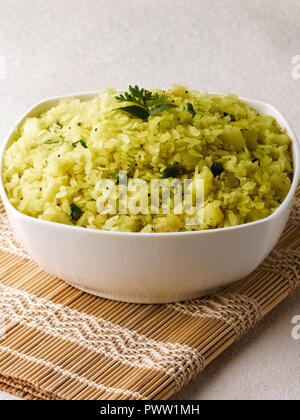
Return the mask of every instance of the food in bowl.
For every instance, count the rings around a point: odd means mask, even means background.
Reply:
[[[10,222],[18,240],[42,269],[84,291],[107,298],[129,302],[144,303],[161,303],[181,301],[195,298],[247,276],[265,259],[277,242],[285,226],[291,211],[293,199],[299,180],[300,170],[298,139],[292,127],[283,115],[272,105],[251,99],[242,99],[245,103],[262,114],[274,117],[292,140],[293,172],[293,179],[291,187],[283,203],[269,216],[249,223],[205,230],[147,233],[149,232],[116,231],[100,229],[86,229],[80,227],[82,209],[73,206],[67,209],[68,214],[79,219],[68,223],[54,223],[39,217],[31,217],[17,210],[9,200],[5,190],[4,179],[0,177],[0,194]],[[26,119],[34,117],[38,118],[48,110],[58,105],[61,99],[71,103],[75,97],[79,102],[94,100],[99,96],[99,92],[67,95],[63,98],[50,98],[42,101],[30,108],[15,124],[16,129],[11,130],[4,139],[0,151],[0,173],[5,163],[4,156],[13,143],[20,138],[19,127],[23,127]],[[148,117],[151,107],[146,104],[148,109],[143,111],[129,108],[145,120],[151,121],[152,117]],[[114,185],[122,185],[122,175],[111,181]],[[134,106],[117,100],[117,107]],[[127,110],[116,111],[119,116],[126,115]],[[154,109],[159,112],[156,116],[162,115],[163,107]],[[193,116],[191,107],[187,105],[188,112]],[[139,127],[139,117],[135,115],[136,123]],[[173,168],[167,171],[166,176],[173,172]],[[168,98],[164,104],[172,105]],[[166,111],[175,112],[170,106]],[[163,178],[163,180],[173,180],[173,178]],[[82,139],[76,138],[74,143]]]
[[[153,233],[193,231],[234,226],[266,218],[276,210],[284,200],[290,188],[293,174],[291,139],[272,116],[263,115],[236,96],[202,93],[175,85],[169,92],[157,89],[146,90],[131,86],[128,92],[121,93],[108,89],[91,99],[66,98],[38,117],[28,118],[15,130],[12,141],[4,153],[2,167],[2,177],[8,199],[18,211],[32,217],[53,222],[109,231]],[[154,180],[174,180],[192,180],[189,191],[193,204],[196,199],[196,181],[203,181],[202,201],[203,217],[194,224],[187,224],[186,219],[191,216],[184,205],[179,212],[175,205],[175,192],[171,192],[168,202],[170,213],[152,212],[151,189],[139,188],[138,181],[145,181],[148,185]],[[120,192],[125,174],[126,178],[128,205],[125,212],[120,214]],[[117,197],[116,208],[99,211],[99,201]],[[149,212],[138,213],[133,205],[140,202],[146,193]],[[111,184],[100,183],[107,179]],[[163,204],[160,198],[159,207]]]

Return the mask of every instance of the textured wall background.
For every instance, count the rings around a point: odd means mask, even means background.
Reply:
[[[221,92],[231,92],[272,103],[286,115],[300,136],[300,64],[300,4],[298,0],[221,0],[116,0],[112,1],[100,0],[0,0],[0,139],[19,115],[35,102],[45,97],[72,92],[101,89],[108,86],[126,88],[130,82],[146,87],[156,86],[168,88],[175,82],[201,90]],[[256,330],[226,352],[201,375],[181,392],[178,398],[214,399],[218,398],[299,399],[300,379],[299,375],[300,341],[292,338],[291,318],[300,313],[300,291],[267,317]]]

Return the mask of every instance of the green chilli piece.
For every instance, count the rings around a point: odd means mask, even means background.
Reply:
[[[77,221],[81,216],[83,213],[83,211],[77,206],[73,203],[70,206],[71,212],[71,216],[72,220],[73,220]]]
[[[178,166],[179,165],[170,165],[172,166],[168,166],[163,172],[163,178],[175,178],[179,176],[180,174],[180,170]]]
[[[82,140],[77,141],[73,143],[72,144],[73,148],[77,148],[76,147],[79,143],[83,146],[81,147],[87,148],[88,148],[88,147],[85,142],[85,141],[81,139]]]
[[[211,170],[212,172],[214,177],[220,176],[225,170],[223,166],[220,162],[216,162],[211,166]]]
[[[224,117],[230,116],[230,120],[233,122],[237,120],[236,119],[234,115],[226,113],[227,112],[224,112],[221,117],[222,118],[226,118]]]
[[[56,139],[51,139],[46,141],[45,144],[50,144],[48,145],[52,144],[55,144],[60,143],[60,139],[62,138],[54,138]]]

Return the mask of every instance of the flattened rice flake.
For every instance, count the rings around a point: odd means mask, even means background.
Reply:
[[[75,98],[63,99],[54,107],[36,118],[27,118],[14,134],[14,140],[4,154],[2,175],[8,198],[17,210],[27,215],[49,221],[103,230],[135,232],[163,232],[210,229],[238,225],[267,217],[283,202],[290,188],[293,171],[290,138],[273,117],[262,115],[234,95],[217,95],[188,90],[184,87],[176,85],[167,92],[156,89],[152,91],[166,94],[169,103],[173,103],[178,107],[167,110],[144,121],[117,109],[120,105],[116,98],[118,93],[113,89],[106,90],[91,100],[83,101]],[[96,198],[105,191],[99,187],[99,179],[109,179],[115,181],[117,193],[119,186],[116,180],[116,174],[126,170],[131,179],[142,179],[148,181],[162,178],[165,169],[176,164],[180,169],[179,179],[204,180],[204,220],[198,225],[185,225],[187,214],[136,214],[97,214]],[[72,219],[70,207],[73,203],[83,212],[77,221]],[[225,169],[220,175],[214,176],[210,168],[217,162]],[[192,104],[195,115],[187,111],[186,103]],[[129,197],[139,193],[128,190]],[[174,202],[171,194],[171,210]]]

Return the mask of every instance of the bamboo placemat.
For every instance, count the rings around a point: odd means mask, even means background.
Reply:
[[[42,271],[30,258],[26,251],[17,244],[11,231],[3,207],[0,208],[0,313],[5,331],[0,341],[0,389],[30,399],[168,399],[221,353],[250,329],[263,317],[291,293],[300,284],[300,188],[298,191],[291,217],[284,233],[274,251],[253,274],[219,292],[205,298],[177,304],[145,305],[115,302],[89,295],[74,288]]]

